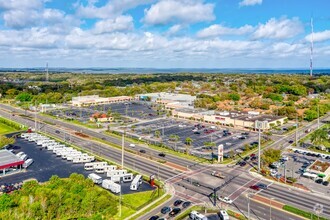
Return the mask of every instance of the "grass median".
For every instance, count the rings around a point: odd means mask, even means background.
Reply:
[[[319,216],[316,215],[316,214],[306,211],[302,210],[292,206],[286,205],[284,205],[283,208],[283,210],[290,212],[303,217],[313,220],[327,220],[329,219]]]

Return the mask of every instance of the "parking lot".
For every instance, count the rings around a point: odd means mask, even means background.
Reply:
[[[238,130],[231,128],[220,128],[217,126],[194,122],[184,121],[173,119],[160,119],[155,121],[142,123],[135,125],[131,128],[131,132],[136,134],[143,139],[155,140],[161,142],[175,150],[183,151],[186,150],[186,139],[191,138],[192,140],[190,148],[191,154],[204,157],[211,156],[212,148],[209,143],[214,143],[213,153],[217,153],[217,148],[221,143],[224,147],[224,152],[227,153],[232,150],[244,147],[244,145],[257,141],[257,134],[255,133]],[[177,136],[175,139],[174,135]]]
[[[285,152],[284,157],[288,156],[287,161],[283,161],[277,170],[277,174],[276,177],[281,178],[279,177],[284,177],[285,174],[287,178],[294,178],[298,181],[296,182],[305,186],[314,191],[320,192],[326,194],[330,196],[330,185],[325,185],[322,183],[328,180],[324,179],[323,179],[319,177],[315,179],[305,178],[307,177],[302,176],[302,175],[311,164],[317,159],[317,160],[330,162],[330,157],[326,159],[321,158],[316,156],[312,156],[311,154],[303,154],[296,151],[297,152],[292,152],[286,153]],[[318,179],[322,179],[322,182],[316,183],[315,181]],[[317,153],[314,154],[317,155]]]
[[[152,107],[150,103],[138,101],[128,102],[116,103],[100,105],[95,105],[87,107],[72,107],[70,108],[53,110],[48,113],[54,116],[65,119],[74,119],[84,123],[88,122],[90,120],[90,116],[96,112],[101,113],[106,113],[106,114],[110,112],[119,114],[123,117],[129,119],[129,118],[139,120],[148,120],[158,118],[161,112],[157,112],[157,107]]]
[[[28,141],[17,137],[15,144],[15,153],[22,152],[28,155],[28,157],[33,159],[34,161],[26,170],[15,174],[4,176],[0,179],[0,185],[11,183],[18,183],[30,179],[35,179],[40,182],[44,182],[49,180],[52,175],[56,175],[62,178],[69,177],[73,173],[77,173],[82,174],[86,177],[93,171],[85,171],[83,163],[73,163],[56,156],[53,152],[43,149],[43,150],[33,142]],[[149,184],[145,182],[140,186],[138,191],[132,191],[129,189],[130,185],[130,182],[121,184],[122,188],[122,194],[125,194],[151,190],[153,189]],[[99,174],[102,178],[106,179],[106,174]]]

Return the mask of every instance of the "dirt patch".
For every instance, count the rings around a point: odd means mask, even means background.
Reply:
[[[165,164],[168,166],[173,167],[175,169],[183,171],[184,172],[189,170],[185,167],[174,163],[172,163],[167,161]]]
[[[89,138],[89,136],[85,134],[79,132],[75,132],[75,135],[79,136],[83,138]]]
[[[282,209],[285,204],[282,203],[262,196],[256,195],[255,194],[252,198],[252,199],[267,205],[270,206],[275,207],[279,209]]]

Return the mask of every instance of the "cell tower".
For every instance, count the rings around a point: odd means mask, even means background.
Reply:
[[[49,77],[48,66],[48,61],[46,64],[46,81],[48,82],[49,81]]]
[[[313,43],[314,39],[312,38],[314,38],[313,34],[314,36],[313,27],[313,18],[311,18],[311,24],[310,22],[311,28],[311,40],[310,55],[310,76],[312,79],[313,75],[313,45],[314,47]]]

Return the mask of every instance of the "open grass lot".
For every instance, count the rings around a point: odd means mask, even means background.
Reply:
[[[13,128],[8,126],[9,125],[4,124],[0,122],[0,135],[5,134],[16,131],[17,130]]]

